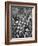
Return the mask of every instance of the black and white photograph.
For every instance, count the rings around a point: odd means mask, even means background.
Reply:
[[[11,10],[11,33],[13,38],[27,38],[25,37],[29,38],[27,37],[32,37],[32,7],[22,7],[20,6],[16,7],[18,6],[14,7],[12,5]]]

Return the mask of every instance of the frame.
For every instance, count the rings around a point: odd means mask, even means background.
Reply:
[[[36,43],[37,42],[37,4],[36,3],[12,2],[10,1],[5,2],[5,44],[9,45],[9,44]],[[21,36],[19,36],[20,34],[18,35],[18,37],[16,37],[16,34],[14,38],[14,34],[11,34],[11,28],[13,27],[11,25],[12,23],[11,22],[13,21],[11,20],[11,15],[12,15],[12,13],[16,15],[16,12],[12,10],[13,9],[17,11],[16,8],[19,9],[20,11],[19,12],[17,16],[19,16],[22,15],[22,13],[24,13],[24,11],[23,10],[20,10],[20,9],[24,9],[25,10],[25,13],[29,13],[29,12],[26,12],[26,10],[24,8],[28,9],[27,11],[29,11],[29,9],[31,9],[30,12],[32,13],[32,27],[29,28],[32,28],[32,34],[29,33],[28,36],[25,35],[25,37],[22,37],[22,35]],[[15,28],[15,31],[16,31],[16,27],[13,28],[14,29]],[[28,32],[28,29],[27,32]],[[30,36],[31,36],[31,39]],[[21,20],[19,19],[19,20]],[[13,35],[13,37],[12,36]],[[29,9],[28,8],[29,8]],[[31,12],[32,11],[32,12]],[[13,17],[13,16],[12,16]],[[16,20],[16,19],[15,19]],[[17,22],[16,22],[17,23]],[[25,29],[26,30],[26,29]],[[12,30],[13,31],[13,30]],[[20,31],[20,30],[19,30]],[[30,35],[29,34],[30,34]],[[27,37],[27,38],[26,38]],[[32,37],[33,37],[33,38]],[[24,38],[24,39],[23,39]],[[29,40],[30,39],[30,40]]]

